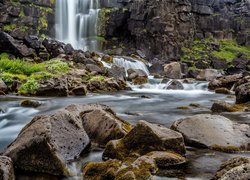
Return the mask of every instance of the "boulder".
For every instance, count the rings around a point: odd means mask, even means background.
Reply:
[[[128,76],[128,80],[129,80],[133,82],[133,84],[138,85],[144,84],[148,82],[148,78],[147,73],[140,69],[129,69],[127,70]]]
[[[97,93],[104,92],[115,92],[120,90],[124,90],[126,87],[126,81],[116,80],[112,78],[108,78],[110,79],[100,80],[90,80],[87,85],[87,87],[88,91]]]
[[[168,78],[175,79],[181,79],[182,77],[181,64],[177,62],[172,62],[174,63],[166,64],[164,67],[165,76]]]
[[[88,71],[92,73],[93,72],[95,72],[99,74],[103,74],[104,72],[104,70],[98,66],[93,64],[87,64],[86,67]]]
[[[218,112],[216,113],[227,112],[242,112],[246,110],[247,108],[243,105],[236,105],[232,104],[222,101],[218,101],[214,103],[213,104],[211,108],[212,112]]]
[[[112,63],[113,61],[113,57],[108,55],[104,55],[101,60],[107,63]]]
[[[166,87],[165,88],[165,89],[172,90],[183,90],[184,88],[184,87],[181,82],[176,80],[172,80],[171,82],[167,83]]]
[[[250,82],[237,86],[236,90],[235,88],[236,102],[237,104],[246,103],[250,101]]]
[[[250,150],[250,129],[249,125],[243,124],[239,124],[228,119],[222,116],[205,114],[199,114],[201,115],[196,115],[181,119],[177,121],[173,124],[171,128],[183,134],[186,144],[192,146],[196,147],[209,148],[228,152],[244,150]]]
[[[163,126],[149,123],[145,121],[139,121],[139,123],[123,138],[119,140],[111,141],[107,144],[106,148],[103,154],[103,159],[118,159],[122,160],[127,157],[133,154],[145,155],[146,154],[153,151],[165,151],[170,150],[177,153],[181,154],[185,154],[185,147],[183,138],[181,134],[177,132],[171,130]]]
[[[206,70],[202,70],[196,78],[198,80],[207,81],[211,81],[221,76],[221,74],[218,70],[212,69],[204,69]]]
[[[248,157],[236,157],[231,159],[230,159],[223,163],[222,164],[216,174],[213,180],[224,180],[228,179],[241,180],[249,180],[250,174],[250,158]]]
[[[4,94],[8,92],[8,88],[6,84],[4,83],[2,79],[0,79],[0,94],[3,93]]]
[[[15,168],[21,170],[35,172],[46,173],[54,175],[67,176],[71,175],[71,173],[67,166],[67,163],[75,159],[79,158],[80,155],[87,150],[90,145],[90,141],[88,136],[82,125],[82,121],[80,117],[81,112],[87,109],[93,108],[90,106],[80,106],[72,105],[50,115],[43,115],[34,117],[32,121],[23,128],[14,142],[11,143],[3,153],[6,156],[10,157],[13,161]]]
[[[17,41],[12,37],[8,34],[4,32],[0,32],[0,52],[4,52],[11,53],[18,56],[25,57],[31,56],[33,55],[33,51],[25,45]]]
[[[216,88],[215,91],[215,93],[222,94],[231,94],[231,91],[229,89],[225,88]]]
[[[108,77],[112,77],[118,80],[122,80],[125,81],[126,77],[126,72],[124,67],[121,67],[116,65],[112,65],[112,66],[111,68],[107,70],[107,75]]]
[[[104,106],[100,106],[100,107],[93,108],[92,110],[82,112],[81,114],[81,118],[83,123],[83,126],[92,141],[93,142],[98,144],[99,146],[104,147],[110,140],[123,138],[132,128],[132,126],[128,123],[118,118],[114,112],[109,108]]]
[[[39,96],[67,96],[68,94],[68,83],[66,78],[64,77],[53,77],[49,79],[43,79],[39,81],[39,87],[36,92],[36,95]]]
[[[86,96],[87,92],[87,87],[83,85],[79,86],[78,86],[74,88],[71,90],[71,94],[75,96]]]
[[[242,77],[242,74],[237,74],[233,75],[223,76],[215,79],[209,82],[208,88],[211,90],[215,90],[217,88],[224,88],[231,89],[235,83],[239,81]]]
[[[14,180],[15,178],[14,170],[12,160],[8,157],[4,156],[0,156],[0,179],[3,180]]]
[[[25,100],[21,101],[21,104],[19,104],[23,107],[31,107],[36,108],[42,105],[42,103],[38,101],[34,100]]]

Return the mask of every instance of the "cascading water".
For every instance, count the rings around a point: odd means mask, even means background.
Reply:
[[[56,5],[56,38],[60,41],[67,43],[70,43],[73,47],[77,49],[81,49],[85,51],[88,50],[94,51],[99,49],[99,44],[97,40],[97,28],[98,20],[99,4],[99,0],[57,0]]]

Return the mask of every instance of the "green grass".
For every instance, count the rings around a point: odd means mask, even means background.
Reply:
[[[44,71],[46,66],[43,63],[37,64],[18,59],[11,60],[8,58],[8,54],[4,54],[6,53],[0,55],[0,69],[2,72],[6,72],[14,74],[20,74],[24,75],[29,76],[33,73],[37,72]]]
[[[22,84],[18,90],[18,93],[23,94],[34,94],[37,90],[39,88],[39,84],[38,81],[32,78],[31,78],[29,79],[28,79],[26,83]]]
[[[217,51],[213,52],[213,55],[218,58],[222,59],[226,59],[229,63],[230,62],[237,57],[238,54],[242,54],[246,55],[250,60],[250,47],[242,46],[238,45],[235,41],[231,40],[220,40],[219,42],[221,46],[220,49],[220,51]]]

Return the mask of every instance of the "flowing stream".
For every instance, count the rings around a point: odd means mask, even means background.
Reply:
[[[235,100],[226,97],[226,95],[216,94],[207,90],[207,83],[201,82],[195,82],[191,84],[184,84],[184,90],[168,90],[164,89],[160,79],[155,79],[151,77],[150,83],[141,87],[131,85],[132,91],[125,91],[116,93],[98,94],[90,94],[84,97],[47,98],[28,98],[42,102],[42,106],[36,109],[20,107],[20,102],[24,99],[28,99],[25,97],[0,97],[0,151],[4,149],[7,145],[15,139],[22,128],[36,115],[51,113],[70,104],[76,104],[99,103],[110,106],[117,114],[121,118],[135,124],[141,119],[154,123],[161,124],[169,128],[175,120],[191,115],[203,113],[211,113],[210,108],[214,100],[225,100],[232,103]],[[210,179],[224,160],[239,155],[239,154],[229,154],[214,151],[205,149],[197,149],[188,147],[187,156],[189,162],[184,174],[180,176],[189,179]],[[90,161],[101,161],[102,150],[94,150],[81,160],[79,162],[72,164],[72,169],[77,173],[81,172],[81,167],[77,165],[83,163]],[[249,113],[225,113],[224,116],[241,123],[249,123],[250,115]],[[186,110],[176,108],[179,106],[187,106],[191,103],[198,103],[200,107]],[[134,68],[139,67],[142,69],[147,68],[136,61],[133,65],[130,60],[130,67]],[[170,179],[165,177],[155,177],[155,179]],[[82,176],[78,174],[75,179],[82,179]],[[120,61],[124,61],[124,65],[129,63],[120,59]],[[243,155],[249,156],[249,154],[240,154]]]
[[[85,51],[88,50],[94,51],[99,49],[99,46],[97,38],[97,34],[98,14],[100,6],[99,5],[99,0],[56,0],[56,38],[60,41],[66,43],[70,43],[73,47],[77,49],[81,49]]]

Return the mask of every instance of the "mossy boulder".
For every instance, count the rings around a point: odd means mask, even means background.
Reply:
[[[163,151],[170,150],[177,153],[182,155],[185,154],[185,147],[183,138],[181,134],[177,132],[171,130],[163,126],[149,123],[145,121],[139,121],[139,123],[123,138],[119,140],[111,141],[107,144],[106,148],[103,154],[103,159],[118,159],[123,160],[127,157],[138,157],[146,154],[153,151]]]
[[[246,105],[242,104],[241,105],[239,104],[232,104],[222,101],[218,101],[214,103],[211,108],[212,112],[218,112],[216,113],[227,112],[243,112],[247,110],[248,109]]]
[[[222,94],[231,94],[231,91],[229,89],[225,88],[216,88],[215,91],[215,93]]]

